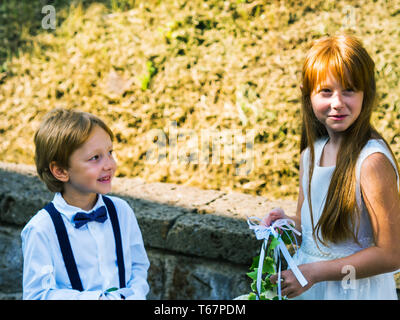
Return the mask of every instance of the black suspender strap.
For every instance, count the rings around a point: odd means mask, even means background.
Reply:
[[[53,222],[56,232],[67,273],[73,289],[83,291],[83,287],[76,264],[66,229],[63,221],[61,215],[54,206],[52,202],[49,202],[44,208],[49,214]],[[112,226],[115,240],[117,261],[119,276],[120,289],[126,287],[125,280],[125,270],[122,245],[121,234],[116,210],[112,200],[107,197],[103,196],[103,200],[106,205]]]
[[[67,232],[64,223],[60,214],[55,208],[52,202],[49,202],[44,208],[49,214],[53,222],[55,228],[61,251],[66,268],[71,284],[73,289],[83,291],[83,289],[81,281],[71,247]]]
[[[119,273],[120,288],[124,288],[126,286],[125,279],[125,271],[123,253],[121,235],[119,223],[116,210],[112,200],[105,196],[103,196],[103,200],[106,205],[108,211],[112,226],[115,240],[116,250],[117,261]]]

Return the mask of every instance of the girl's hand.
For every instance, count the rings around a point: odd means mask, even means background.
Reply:
[[[285,215],[284,210],[278,207],[271,210],[268,215],[265,216],[260,223],[261,225],[270,226],[272,222],[279,219],[283,219],[287,218],[286,213]]]
[[[291,270],[285,270],[281,272],[281,291],[282,297],[286,296],[288,298],[293,298],[301,294],[310,288],[315,284],[314,276],[317,271],[315,267],[313,262],[308,264],[304,264],[299,266],[301,272],[308,282],[306,286],[302,287],[301,285]],[[277,283],[278,274],[273,274],[270,278],[271,283]]]

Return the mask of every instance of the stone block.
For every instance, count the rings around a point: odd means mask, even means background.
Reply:
[[[218,215],[226,216],[239,219],[247,219],[247,217],[254,216],[261,218],[265,216],[269,211],[276,207],[282,207],[285,211],[287,215],[292,216],[296,213],[297,202],[290,200],[271,200],[266,197],[260,196],[256,196],[234,192],[232,193],[226,194],[212,202],[199,208],[199,213],[212,213]]]
[[[147,297],[148,299],[195,300],[210,299],[208,300],[230,299],[250,291],[250,280],[246,275],[248,268],[220,261],[208,259],[204,259],[182,255],[168,254],[158,251],[151,250],[148,252],[151,265],[149,272],[149,277],[150,292]]]
[[[118,183],[112,186],[115,193],[148,201],[149,202],[160,203],[164,205],[168,205],[182,208],[196,212],[198,208],[206,205],[225,195],[223,192],[214,190],[203,190],[199,188],[166,183],[141,183],[138,180],[130,179],[139,182],[137,183],[131,182],[131,187],[124,192],[121,192],[121,188]]]
[[[0,167],[0,222],[8,224],[12,224],[18,226],[24,226],[34,214],[53,198],[53,194],[47,190],[46,186],[39,179],[34,173],[32,167],[27,166],[5,165],[2,163]]]
[[[17,292],[22,292],[22,271],[23,263],[20,234],[21,230],[16,228],[1,226],[0,227],[0,293],[5,294],[9,294]]]
[[[189,213],[178,218],[169,232],[166,247],[170,250],[186,254],[210,258],[221,259],[240,264],[247,264],[251,263],[253,257],[258,254],[260,242],[256,240],[254,235],[247,225],[246,221],[225,217],[217,216],[210,214],[204,215]]]
[[[143,239],[146,246],[157,248],[166,248],[166,241],[170,229],[178,218],[179,217],[187,213],[184,209],[173,206],[160,204],[150,201],[124,196],[116,195],[126,200],[133,209],[142,233]]]

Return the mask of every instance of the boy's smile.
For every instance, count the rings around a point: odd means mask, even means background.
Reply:
[[[69,167],[66,171],[68,175],[68,181],[65,182],[64,187],[63,196],[66,201],[71,204],[71,200],[76,198],[81,199],[88,198],[94,205],[97,193],[104,194],[111,192],[111,184],[116,168],[116,163],[112,154],[112,142],[110,137],[107,132],[98,126],[95,126],[84,144],[72,153],[69,162]]]

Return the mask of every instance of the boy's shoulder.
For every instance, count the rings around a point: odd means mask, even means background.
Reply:
[[[25,234],[32,231],[35,231],[40,233],[44,233],[51,232],[54,227],[50,216],[47,211],[43,208],[42,208],[30,219],[21,232],[23,234]]]

